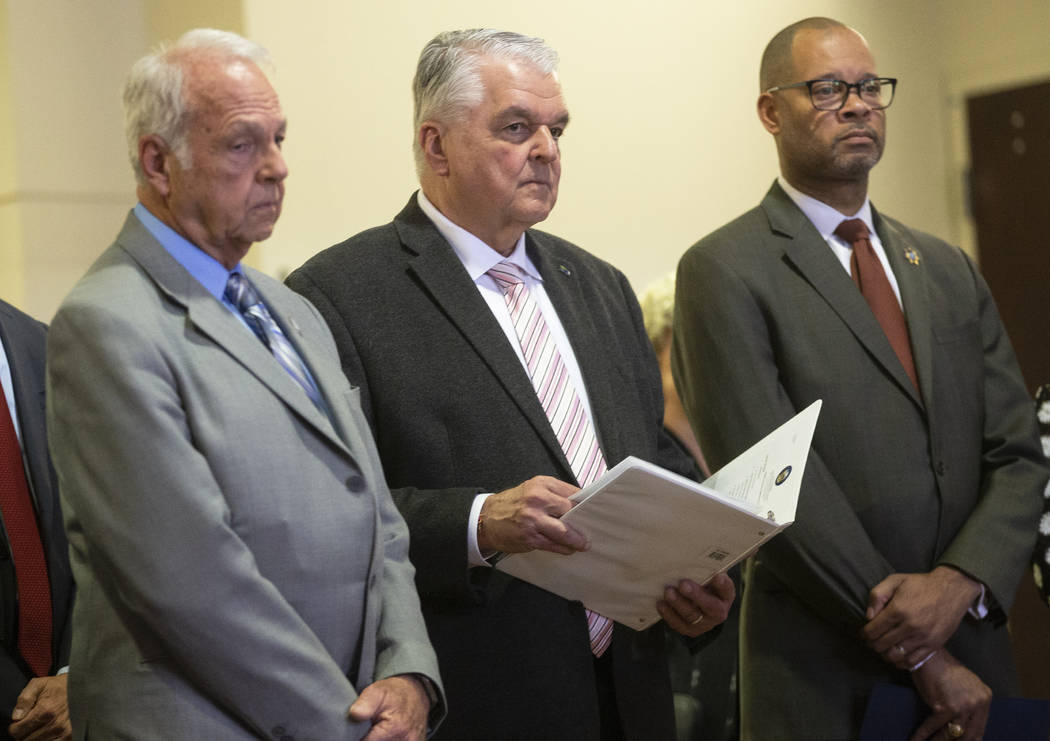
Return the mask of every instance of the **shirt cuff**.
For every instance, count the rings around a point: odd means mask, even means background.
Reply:
[[[60,676],[68,673],[69,671],[69,667],[68,665],[61,668],[56,672],[56,676]]]
[[[986,596],[986,586],[982,583],[978,582],[980,587],[980,593],[975,600],[973,605],[968,609],[968,614],[978,620],[981,620],[987,617],[989,613]]]
[[[484,493],[477,495],[473,501],[468,520],[467,542],[468,564],[469,567],[485,566],[491,566],[484,555],[480,551],[478,545],[477,536],[478,524],[483,503],[492,493]]]

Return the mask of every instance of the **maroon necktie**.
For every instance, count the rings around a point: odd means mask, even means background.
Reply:
[[[18,598],[18,630],[17,643],[20,654],[36,676],[50,675],[51,653],[52,619],[49,578],[43,548],[22,460],[21,450],[5,395],[0,387],[0,506],[15,570]]]
[[[908,329],[901,307],[871,243],[867,226],[860,218],[841,221],[834,233],[852,246],[852,253],[850,263],[851,275],[872,310],[908,376],[918,391],[919,387],[912,354]]]

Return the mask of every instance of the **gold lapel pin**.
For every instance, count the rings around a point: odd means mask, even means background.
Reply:
[[[920,256],[918,252],[913,248],[908,248],[904,254],[906,258],[911,264],[916,266],[920,264]]]

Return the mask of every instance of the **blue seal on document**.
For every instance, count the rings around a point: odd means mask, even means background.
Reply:
[[[777,476],[775,480],[775,485],[779,486],[785,482],[789,477],[793,468],[789,465],[784,468]]]

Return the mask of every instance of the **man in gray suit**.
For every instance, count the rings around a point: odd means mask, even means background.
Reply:
[[[660,741],[674,738],[672,699],[664,650],[665,626],[696,638],[724,620],[733,595],[732,582],[724,575],[705,587],[684,579],[655,596],[665,621],[644,632],[617,626],[573,603],[489,567],[495,553],[543,549],[568,555],[588,547],[585,536],[558,518],[572,506],[567,497],[603,470],[631,454],[693,476],[696,467],[663,431],[660,375],[632,290],[621,272],[574,245],[530,227],[546,218],[556,200],[561,166],[558,142],[569,120],[556,71],[556,54],[541,39],[484,29],[441,33],[422,50],[415,78],[415,150],[421,188],[390,224],[366,231],[318,255],[288,277],[288,284],[312,300],[332,328],[347,376],[360,387],[389,483],[412,532],[412,556],[427,622],[448,687],[451,712],[437,737],[454,740]]]
[[[875,211],[867,198],[868,174],[883,152],[886,113],[897,80],[880,78],[867,44],[855,30],[819,17],[794,24],[773,37],[762,60],[758,116],[777,144],[782,174],[760,205],[702,240],[688,251],[679,265],[674,348],[675,375],[694,426],[714,470],[815,398],[824,402],[793,527],[758,552],[747,573],[741,648],[742,732],[748,740],[855,738],[869,692],[878,680],[912,684],[933,711],[915,737],[981,739],[992,693],[1016,692],[1005,618],[1031,549],[1046,470],[1036,440],[1031,404],[989,291],[972,262],[959,250]]]
[[[135,64],[125,91],[128,142],[140,197],[118,237],[63,302],[49,333],[49,421],[78,590],[69,687],[70,709],[76,738],[201,739],[420,739],[442,704],[436,661],[423,624],[407,554],[408,532],[389,495],[358,398],[341,373],[331,336],[313,307],[281,285],[240,263],[253,242],[269,237],[280,212],[287,170],[281,152],[286,123],[276,95],[261,69],[266,52],[232,33],[198,29]]]

